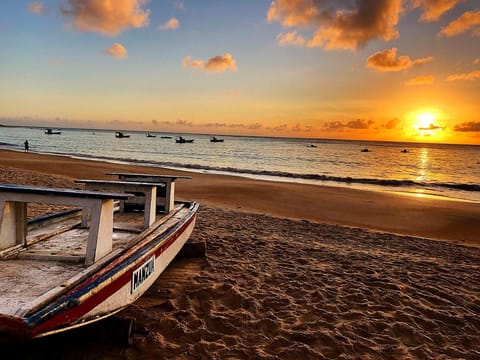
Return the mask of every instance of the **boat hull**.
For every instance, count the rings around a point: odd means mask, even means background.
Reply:
[[[191,203],[184,217],[170,228],[160,227],[145,232],[139,235],[139,239],[131,247],[112,259],[99,269],[73,286],[62,295],[45,302],[43,306],[27,310],[22,315],[14,316],[6,316],[0,315],[0,335],[19,338],[31,338],[44,336],[72,329],[111,316],[137,300],[157,279],[179,252],[190,236],[195,224],[198,207],[198,203]]]

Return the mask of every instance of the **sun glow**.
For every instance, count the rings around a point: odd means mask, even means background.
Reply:
[[[418,109],[407,114],[406,117],[408,120],[410,125],[405,129],[405,133],[412,139],[423,141],[441,141],[449,134],[445,125],[445,115],[441,110],[433,108],[424,108],[422,109]]]
[[[415,126],[418,130],[430,130],[431,127],[434,126],[434,122],[436,118],[436,115],[428,112],[429,113],[423,113],[419,114],[417,118],[417,122]]]

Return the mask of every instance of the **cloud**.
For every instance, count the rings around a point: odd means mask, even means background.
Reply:
[[[174,18],[172,18],[170,19],[162,25],[160,26],[159,27],[160,30],[174,30],[178,28],[179,27],[179,23],[178,19]]]
[[[327,122],[324,126],[330,129],[342,129],[346,128],[358,130],[364,129],[368,129],[370,126],[374,124],[374,121],[372,120],[357,119],[347,122],[349,123],[345,123],[338,121]]]
[[[386,124],[382,125],[383,127],[389,130],[396,128],[400,123],[401,122],[400,119],[396,118],[394,118],[387,122]]]
[[[37,14],[41,14],[45,12],[45,7],[43,3],[37,2],[32,2],[28,4],[28,10],[33,13]]]
[[[114,36],[130,28],[138,28],[147,26],[150,12],[142,8],[149,0],[68,0],[68,7],[61,9],[62,14],[71,19],[71,25],[79,31],[89,31],[101,33],[110,36]]]
[[[182,67],[186,68],[190,67],[192,68],[196,68],[200,69],[204,67],[203,61],[202,60],[194,59],[190,56],[186,56],[182,61]]]
[[[182,66],[185,68],[190,68],[203,69],[208,72],[213,73],[219,73],[229,71],[237,71],[236,61],[231,54],[227,53],[221,57],[221,55],[215,56],[211,58],[205,62],[201,60],[194,59],[190,56],[186,56],[182,61]]]
[[[469,81],[475,80],[480,78],[480,70],[476,70],[468,73],[458,74],[449,75],[446,80],[448,81],[467,80],[471,80]]]
[[[279,46],[285,46],[289,45],[294,46],[304,46],[306,42],[306,40],[295,31],[291,32],[277,35],[277,39]]]
[[[118,43],[114,43],[111,47],[107,48],[104,52],[116,58],[117,59],[124,59],[128,57],[128,53],[125,47],[122,45]]]
[[[317,0],[277,0],[272,2],[267,13],[267,19],[270,23],[275,21],[281,23],[283,27],[290,28],[294,27],[304,29],[309,28],[314,30],[313,37],[304,44],[309,47],[321,47],[327,50],[334,50],[339,49],[354,50],[365,45],[370,41],[378,39],[389,41],[399,37],[397,27],[399,16],[402,11],[402,0],[359,0],[355,1]]]
[[[420,58],[413,61],[409,56],[399,56],[398,59],[396,55],[397,51],[397,48],[393,48],[388,50],[377,52],[370,56],[367,60],[367,67],[368,67],[377,71],[381,71],[385,72],[392,71],[399,71],[408,69],[416,65],[424,64],[432,61],[434,59],[431,57]]]
[[[419,127],[418,130],[425,131],[430,131],[435,130],[442,129],[442,127],[434,124],[435,123],[431,123],[429,126],[425,127]]]
[[[190,127],[194,126],[193,122],[189,120],[178,119],[175,123],[177,125],[183,126]]]
[[[434,81],[434,76],[430,75],[425,75],[427,76],[418,76],[409,80],[405,82],[405,85],[410,86],[425,85],[429,85],[433,83]]]
[[[224,72],[228,70],[235,71],[237,71],[236,62],[233,58],[231,54],[228,53],[222,56],[216,56],[208,60],[205,65],[205,69],[208,71],[213,72]]]
[[[412,7],[415,8],[422,7],[424,11],[423,12],[420,18],[420,20],[428,22],[435,21],[439,19],[442,15],[455,7],[458,3],[463,0],[412,0]]]
[[[480,58],[478,58],[474,60],[473,63],[477,65],[480,65]]]
[[[461,124],[455,126],[454,129],[455,131],[464,132],[480,132],[480,123],[478,120],[477,122],[471,121],[473,122],[465,122]]]
[[[448,37],[450,37],[458,35],[472,29],[472,33],[477,36],[480,36],[480,9],[475,9],[477,10],[468,11],[464,13],[459,17],[451,22],[445,27],[444,26],[438,34]]]

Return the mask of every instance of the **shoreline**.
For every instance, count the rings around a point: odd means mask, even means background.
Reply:
[[[230,175],[218,175],[140,165],[133,165],[76,158],[66,155],[57,155],[21,152],[1,149],[0,154],[0,166],[4,166],[60,176],[71,179],[85,178],[106,179],[111,178],[105,173],[119,171],[180,174],[192,176],[193,180],[183,181],[177,185],[177,197],[181,199],[193,199],[207,206],[260,214],[266,214],[284,218],[350,226],[397,234],[417,236],[437,240],[445,240],[469,246],[480,246],[480,230],[477,223],[480,218],[480,203],[423,197],[407,196],[399,194],[340,187],[260,180]]]
[[[184,164],[168,162],[158,162],[147,160],[137,160],[133,159],[98,156],[83,154],[31,151],[30,153],[63,157],[81,160],[97,161],[116,164],[140,166],[199,174],[208,174],[212,175],[241,177],[261,181],[266,181],[323,186],[384,193],[391,193],[417,197],[421,196],[456,201],[480,203],[480,185],[468,183],[458,183],[440,182],[424,183],[411,180],[404,180],[342,177],[314,174],[287,173],[280,171],[254,170],[208,166],[203,166],[192,164]],[[0,150],[23,152],[23,150],[7,147]]]

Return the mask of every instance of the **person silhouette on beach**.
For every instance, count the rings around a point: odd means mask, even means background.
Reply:
[[[25,140],[24,145],[24,151],[27,152],[29,151],[29,144],[28,140]]]

